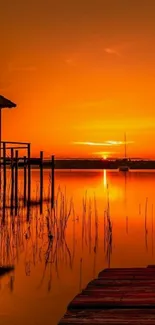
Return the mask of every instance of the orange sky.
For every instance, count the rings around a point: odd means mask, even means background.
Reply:
[[[155,157],[155,151],[153,145],[155,141],[155,34],[155,1],[151,0],[52,0],[1,0],[1,8],[0,31],[1,38],[0,61],[0,93],[17,103],[17,109],[3,111],[3,140],[31,141],[34,155],[38,154],[40,150],[44,150],[46,156],[53,154],[60,156],[101,156],[101,152],[106,152],[110,155],[119,156],[123,155],[123,145],[99,146],[74,143],[83,142],[103,143],[108,140],[123,141],[124,131],[127,131],[127,140],[133,142],[127,146],[127,155]]]

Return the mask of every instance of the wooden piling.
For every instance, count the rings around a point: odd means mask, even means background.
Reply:
[[[16,213],[14,214],[17,214],[18,204],[18,150],[15,150],[15,205]]]
[[[24,207],[26,205],[26,201],[27,191],[27,160],[25,155],[24,157],[24,194],[23,192],[24,200]]]
[[[6,200],[6,144],[4,141],[3,146],[3,224],[5,221],[5,216]]]
[[[43,197],[43,151],[40,151],[40,213],[42,213],[42,209]]]
[[[53,209],[54,207],[54,193],[55,195],[54,190],[55,185],[54,182],[54,172],[55,166],[54,155],[52,155],[51,162],[51,205]]]
[[[4,141],[3,146],[3,193],[6,192],[6,144]]]
[[[31,191],[31,170],[30,155],[31,155],[30,148],[30,142],[28,145],[28,205],[30,205]]]
[[[15,149],[11,148],[11,215],[13,215],[13,211],[14,195],[14,150]]]

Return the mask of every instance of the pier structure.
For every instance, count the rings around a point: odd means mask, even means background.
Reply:
[[[1,168],[1,190],[3,187],[3,207],[5,207],[6,196],[7,182],[7,170],[10,170],[11,174],[11,185],[10,183],[11,189],[11,208],[15,207],[16,211],[18,207],[18,173],[19,169],[23,169],[23,197],[24,205],[31,206],[29,205],[34,204],[31,199],[31,168],[35,166],[39,169],[40,179],[40,192],[39,190],[40,196],[38,202],[35,202],[36,204],[40,204],[40,209],[42,214],[42,207],[44,198],[43,195],[43,189],[44,189],[43,185],[44,181],[43,174],[43,151],[40,152],[40,158],[35,158],[31,157],[31,144],[26,142],[1,141],[1,158],[0,162]],[[51,181],[51,195],[50,199],[52,209],[54,206],[54,170],[55,164],[54,155],[52,155],[49,167],[50,167]],[[19,152],[24,151],[24,156],[21,156]]]
[[[2,141],[2,109],[8,108],[11,109],[16,107],[15,103],[0,95],[0,205],[2,202],[4,217],[5,217],[6,200],[7,178],[7,169],[11,169],[11,201],[11,211],[13,211],[15,206],[15,213],[17,216],[18,206],[18,174],[19,168],[23,168],[24,186],[23,191],[23,195],[24,205],[29,207],[33,203],[31,199],[31,169],[32,165],[38,167],[40,171],[40,196],[39,201],[35,204],[39,203],[41,212],[42,212],[43,196],[43,151],[40,152],[40,158],[31,158],[31,144],[27,142]],[[55,165],[54,156],[52,156],[49,165],[50,170],[51,168],[51,207],[54,208],[54,169]],[[21,151],[24,151],[24,156],[21,155]]]
[[[67,311],[64,316],[57,325],[67,325],[88,324],[95,325],[99,324],[112,325],[123,325],[128,324],[132,325],[139,324],[155,324],[155,265],[151,265],[145,268],[144,267],[124,268],[108,268],[99,273],[98,278],[90,282],[84,290],[79,294],[69,303]]]

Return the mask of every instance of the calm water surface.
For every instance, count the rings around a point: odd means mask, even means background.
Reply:
[[[5,223],[0,223],[0,264],[14,264],[15,268],[14,272],[0,278],[0,324],[12,325],[27,324],[32,325],[57,324],[66,310],[67,305],[79,291],[105,267],[119,267],[144,266],[155,263],[154,248],[155,222],[154,218],[155,202],[155,172],[130,172],[126,174],[112,171],[87,172],[83,171],[61,172],[56,172],[56,201],[55,212],[51,210],[49,202],[44,202],[43,211],[41,215],[39,206],[32,206],[28,221],[26,209],[23,205],[22,200],[23,178],[22,171],[19,176],[19,210],[17,216],[10,217],[9,198],[7,202],[8,207],[5,211]],[[39,171],[32,171],[32,199],[37,200],[39,192]],[[44,198],[49,197],[49,172],[44,171]],[[49,240],[51,232],[54,236],[53,240]],[[1,219],[2,221],[3,210],[1,205]],[[8,180],[8,196],[10,190]]]

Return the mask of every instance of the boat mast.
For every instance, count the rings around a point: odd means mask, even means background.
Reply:
[[[125,149],[124,147],[125,151],[125,160],[127,156],[126,143],[126,131],[124,134],[124,141]]]

